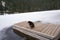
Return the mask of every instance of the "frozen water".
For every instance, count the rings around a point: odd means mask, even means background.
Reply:
[[[16,23],[18,22],[25,21],[41,21],[45,23],[51,23],[56,24],[60,24],[60,10],[53,10],[51,11],[46,11],[36,12],[32,12],[20,14],[16,13],[18,14],[14,14],[4,15],[0,15],[0,40],[25,40],[21,37],[20,37],[13,32],[11,26]]]
[[[7,28],[4,28],[4,29],[0,31],[0,40],[24,40],[24,38],[19,36],[14,33],[11,27]]]

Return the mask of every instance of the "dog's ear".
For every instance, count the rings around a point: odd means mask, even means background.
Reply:
[[[30,28],[34,28],[35,27],[33,22],[29,21],[28,21]]]

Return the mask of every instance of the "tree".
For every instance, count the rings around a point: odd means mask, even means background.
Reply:
[[[60,0],[2,0],[6,2],[6,6],[10,12],[19,12],[32,11],[36,11],[47,10],[60,9]]]

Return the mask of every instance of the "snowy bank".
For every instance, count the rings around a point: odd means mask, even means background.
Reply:
[[[3,39],[3,33],[5,35],[5,37],[8,37],[7,35],[9,34],[9,35],[11,35],[9,38],[11,37],[12,39],[9,40],[13,40],[16,36],[13,36],[13,38],[12,38],[12,34],[8,32],[7,30],[5,30],[4,28],[8,28],[11,27],[14,24],[18,22],[21,22],[21,21],[29,21],[30,20],[30,21],[41,21],[45,23],[54,23],[54,24],[60,24],[60,10],[52,10],[53,11],[29,12],[29,13],[23,13],[23,14],[19,14],[17,13],[18,14],[0,15],[0,30],[1,31],[0,34],[1,36],[0,36],[0,40],[2,40]],[[8,32],[8,34],[6,34],[6,31]],[[4,39],[4,40],[8,40],[8,39]],[[17,38],[16,40],[19,39]],[[10,31],[12,31],[9,29]],[[2,32],[3,29],[3,32]],[[13,34],[14,34],[14,33]],[[5,34],[6,34],[6,35]]]

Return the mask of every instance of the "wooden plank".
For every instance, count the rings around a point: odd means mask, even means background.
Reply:
[[[60,25],[54,24],[47,24],[39,22],[34,22],[35,27],[32,29],[30,27],[28,23],[29,22],[23,21],[25,22],[21,22],[14,25],[20,26],[19,27],[19,28],[23,27],[23,29],[26,28],[26,30],[29,29],[28,31],[34,30],[32,31],[34,32],[35,31],[39,33],[39,36],[41,32],[43,36],[44,34],[44,38],[46,36],[48,39],[50,35],[50,37],[56,37],[60,32]]]
[[[38,35],[33,32],[32,33],[30,31],[28,31],[22,28],[18,28],[18,27],[13,27],[14,28],[14,30],[21,31],[18,34],[21,35],[19,34],[21,32],[24,33],[25,35],[22,35],[26,37],[27,36],[28,37],[30,38],[30,37],[34,37],[31,40],[34,38],[36,38],[34,40],[36,39],[36,40],[51,40]],[[31,36],[29,37],[29,36]],[[26,35],[26,36],[25,35]],[[29,35],[29,36],[28,36]],[[30,39],[29,40],[30,40]]]

